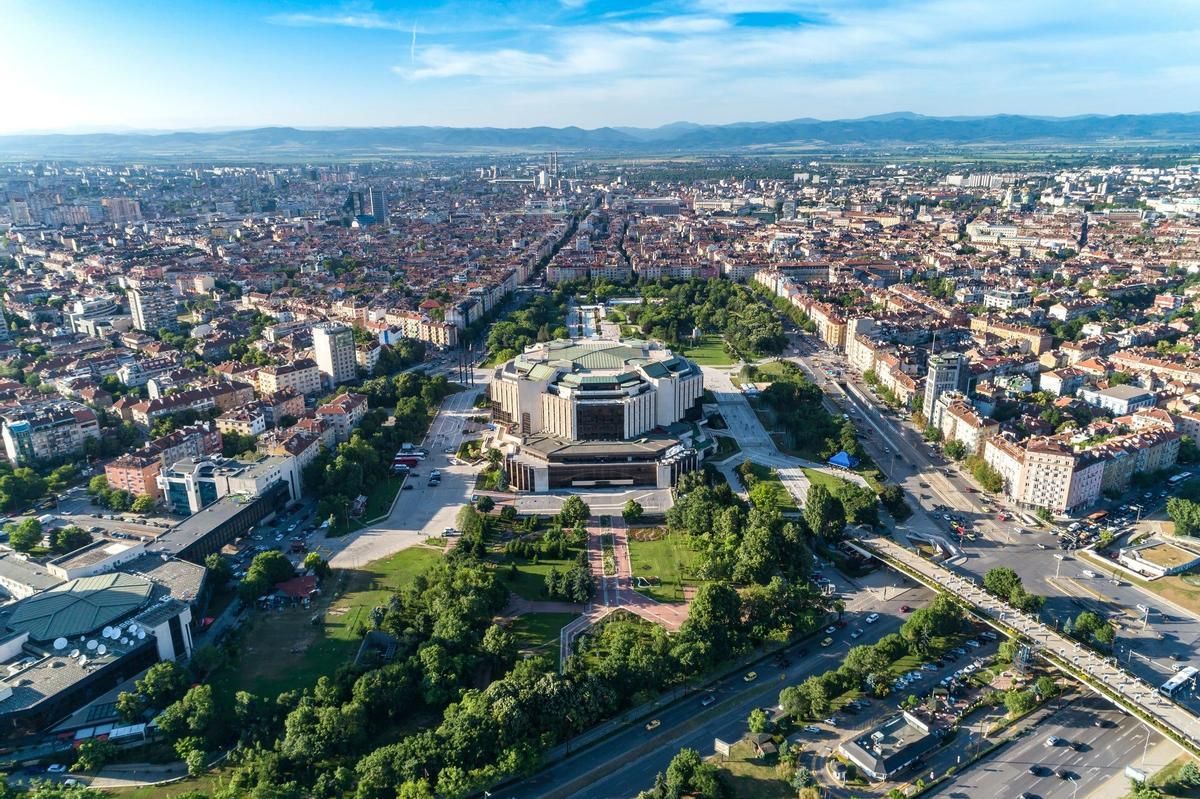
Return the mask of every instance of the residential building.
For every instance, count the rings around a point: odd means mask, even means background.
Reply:
[[[1089,404],[1107,411],[1116,416],[1123,416],[1128,415],[1139,409],[1153,407],[1157,401],[1154,393],[1135,385],[1118,385],[1103,389],[1081,389],[1078,393],[1080,399]]]
[[[316,411],[317,418],[325,421],[333,429],[335,442],[339,443],[349,440],[351,433],[366,413],[368,404],[366,395],[348,393],[338,395],[327,403],[318,407]]]
[[[295,501],[303,496],[300,475],[294,457],[266,457],[256,461],[246,462],[217,457],[202,460],[184,459],[162,470],[157,481],[167,503],[175,513],[195,514],[223,497],[234,495],[242,495],[249,498],[263,496],[274,484],[282,482],[286,486],[289,498]]]
[[[328,389],[357,378],[357,366],[354,336],[351,328],[336,324],[325,324],[312,327],[313,347],[314,357],[324,385]]]
[[[174,329],[178,326],[176,297],[169,287],[160,283],[143,283],[137,287],[129,289],[127,293],[131,311],[133,327],[137,330],[155,333],[161,328]]]
[[[2,433],[7,459],[15,465],[25,465],[45,460],[65,458],[80,453],[88,439],[98,439],[100,435],[98,420],[94,411],[82,404],[64,400],[18,406],[0,411],[2,422]]]

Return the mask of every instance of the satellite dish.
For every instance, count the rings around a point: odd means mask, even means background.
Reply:
[[[127,638],[121,638],[120,641],[122,645],[128,645],[129,643],[129,639]]]
[[[107,647],[103,644],[99,644],[96,650],[96,654],[102,656],[107,653]]]
[[[139,629],[137,633],[137,638],[140,640],[144,639],[146,636],[145,630]]]
[[[112,638],[114,634],[114,628],[110,626],[106,626],[103,630],[102,635],[106,638]]]
[[[54,650],[61,650],[65,648],[68,643],[67,638],[59,637],[54,640],[53,645]]]
[[[70,653],[69,652],[69,657],[74,658],[79,657],[80,653],[81,652],[77,649],[72,649]]]
[[[129,635],[133,635],[138,632],[138,628],[136,624],[131,623],[128,628]]]
[[[96,640],[89,640],[86,645],[86,648],[90,651],[97,649],[98,643]]]

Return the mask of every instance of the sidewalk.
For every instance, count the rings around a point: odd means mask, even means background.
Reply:
[[[1165,738],[1149,750],[1146,756],[1144,771],[1147,776],[1151,776],[1173,761],[1177,757],[1184,752],[1181,747],[1169,738]],[[1130,792],[1130,779],[1122,772],[1113,775],[1104,783],[1090,794],[1087,799],[1124,799]]]

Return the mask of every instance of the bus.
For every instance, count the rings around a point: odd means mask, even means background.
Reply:
[[[1169,698],[1173,697],[1182,689],[1188,686],[1192,681],[1200,672],[1197,668],[1189,666],[1181,669],[1159,688],[1159,692],[1163,695]]]
[[[1173,487],[1176,486],[1192,477],[1191,472],[1186,471],[1178,474],[1168,479],[1168,484]]]

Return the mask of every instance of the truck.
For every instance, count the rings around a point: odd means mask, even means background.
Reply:
[[[399,466],[403,466],[409,469],[416,468],[419,462],[418,458],[414,456],[397,456],[393,461],[393,469]]]

